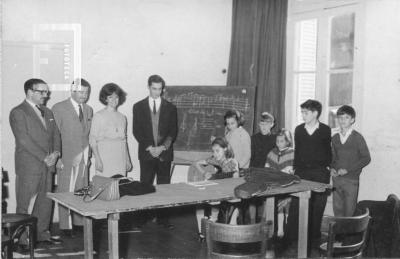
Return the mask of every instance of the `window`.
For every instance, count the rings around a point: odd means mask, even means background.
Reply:
[[[296,23],[296,38],[298,39],[296,43],[296,52],[299,54],[296,57],[294,75],[294,81],[297,88],[297,102],[299,105],[308,99],[315,99],[316,73],[316,69],[317,39],[317,19],[312,19],[310,20],[306,20]],[[297,120],[301,122],[301,114],[299,109],[297,115]]]
[[[330,47],[329,70],[328,69],[329,77],[328,85],[329,89],[329,98],[328,107],[329,113],[328,122],[331,127],[337,127],[336,112],[341,105],[348,104],[352,104],[353,73],[354,45],[354,32],[355,16],[354,12],[349,14],[339,15],[331,18],[330,23]]]
[[[346,6],[344,7],[332,7],[289,15],[288,31],[287,70],[287,114],[288,119],[285,124],[292,128],[303,122],[300,111],[300,104],[309,99],[316,99],[322,103],[323,109],[320,120],[333,128],[337,127],[336,111],[341,105],[354,103],[354,63],[356,11],[355,6]]]

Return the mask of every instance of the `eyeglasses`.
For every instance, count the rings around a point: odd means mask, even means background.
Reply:
[[[47,90],[42,90],[32,89],[32,91],[40,93],[42,95],[48,95],[49,93],[49,91]]]

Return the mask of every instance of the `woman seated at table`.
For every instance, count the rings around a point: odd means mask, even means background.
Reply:
[[[196,162],[189,168],[188,179],[189,182],[196,181],[200,181],[210,179],[219,179],[235,177],[239,176],[238,162],[233,158],[233,153],[227,141],[223,138],[218,137],[213,140],[212,145],[212,151],[213,155],[205,160],[201,160]],[[199,241],[204,241],[204,235],[201,231],[201,220],[204,216],[204,208],[197,208],[196,212],[199,234]],[[210,219],[214,221],[218,221],[217,220],[219,209],[217,205],[221,203],[217,202],[213,203],[209,203],[212,205],[211,210],[211,214]]]
[[[99,97],[100,102],[104,104],[105,108],[99,111],[93,116],[89,139],[95,158],[95,165],[96,173],[106,177],[110,177],[116,174],[120,174],[125,176],[127,171],[129,171],[132,167],[127,146],[127,139],[126,135],[127,121],[126,116],[116,110],[125,100],[126,93],[117,85],[113,83],[108,83],[102,87]]]

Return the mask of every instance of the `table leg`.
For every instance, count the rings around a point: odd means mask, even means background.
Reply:
[[[307,256],[307,251],[308,229],[308,221],[309,199],[311,195],[310,191],[306,191],[308,192],[302,192],[298,194],[299,200],[299,216],[298,247],[298,257],[301,258],[306,258]]]
[[[109,259],[119,259],[119,238],[118,227],[119,213],[108,214],[108,239],[109,255]]]
[[[263,217],[265,220],[266,221],[271,221],[272,223],[272,224],[271,228],[274,229],[274,224],[275,206],[275,197],[273,196],[269,197],[267,197],[264,203],[264,210]]]
[[[89,217],[84,217],[84,245],[85,259],[93,259],[93,238],[92,219]]]

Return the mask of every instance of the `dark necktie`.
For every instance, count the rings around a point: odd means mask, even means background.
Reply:
[[[81,123],[83,120],[83,116],[82,105],[79,104],[78,107],[79,105],[79,119]]]
[[[156,114],[156,103],[154,99],[153,102],[153,114]]]
[[[36,105],[36,107],[40,112],[42,117],[44,118],[44,110],[38,105]]]

